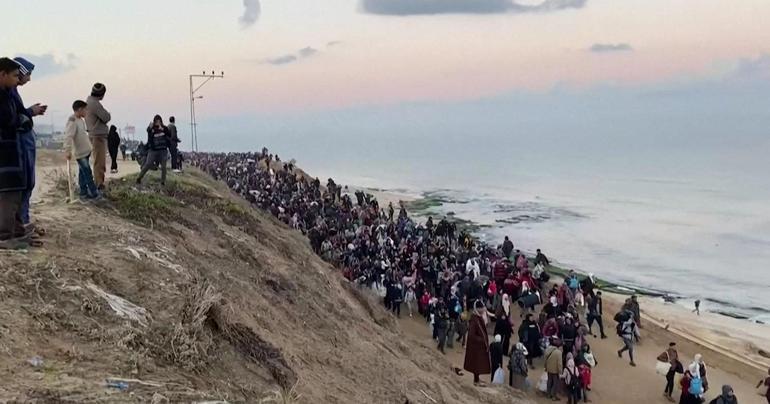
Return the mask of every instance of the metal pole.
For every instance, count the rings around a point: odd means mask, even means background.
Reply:
[[[190,93],[191,133],[191,148],[196,152],[198,151],[198,147],[197,126],[194,102],[195,102],[195,93],[207,83],[216,78],[224,78],[224,72],[218,75],[213,72],[210,74],[206,74],[204,70],[203,74],[193,74],[189,75],[190,85]],[[193,78],[206,78],[198,87],[193,87]]]

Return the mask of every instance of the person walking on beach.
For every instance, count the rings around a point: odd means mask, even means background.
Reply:
[[[491,380],[492,382],[494,379],[494,374],[497,370],[503,366],[503,350],[502,339],[501,335],[497,334],[494,338],[494,342],[490,344],[489,351],[490,349],[490,359],[492,371]]]
[[[594,337],[597,335],[593,334],[592,327],[594,322],[598,323],[601,338],[606,339],[607,337],[604,330],[602,314],[603,316],[603,307],[602,292],[598,291],[594,294],[588,296],[587,303],[587,324],[589,333]]]
[[[722,394],[710,402],[709,404],[738,404],[737,398],[735,395],[734,390],[731,386],[727,385],[722,385]]]
[[[628,351],[630,360],[630,364],[633,368],[636,366],[633,355],[635,341],[639,341],[641,337],[637,326],[634,320],[633,313],[627,311],[627,319],[619,324],[619,335],[622,339],[624,343],[624,347],[617,351],[618,357],[622,358],[622,353]]]
[[[510,258],[512,253],[514,249],[514,245],[510,240],[508,236],[505,236],[502,248],[503,253],[506,258]]]
[[[21,215],[22,193],[26,188],[26,180],[24,174],[19,135],[18,131],[21,127],[20,112],[12,93],[13,89],[18,85],[20,73],[20,67],[19,63],[11,59],[3,57],[0,61],[0,250],[14,250],[27,248],[29,239],[17,228],[21,225]]]
[[[546,350],[545,355],[545,371],[547,374],[548,379],[547,386],[547,396],[554,401],[559,401],[558,394],[558,386],[559,376],[562,371],[563,366],[562,349],[561,351],[562,342],[557,338],[552,338],[550,345]]]
[[[116,127],[117,126],[111,125],[109,130],[108,139],[107,137],[108,145],[108,149],[111,161],[111,166],[110,173],[113,174],[118,173],[118,166],[117,162],[118,152],[121,140]]]
[[[140,173],[136,180],[136,184],[140,185],[145,174],[152,168],[154,164],[159,164],[161,169],[161,185],[165,186],[167,170],[166,163],[167,161],[168,149],[170,142],[170,133],[167,127],[163,123],[162,119],[160,115],[156,115],[147,130],[148,136],[148,153]]]
[[[533,314],[527,314],[518,331],[519,342],[522,343],[526,349],[526,360],[530,367],[534,368],[533,363],[533,359],[542,356],[542,350],[540,345],[541,333],[539,325],[533,318]]]
[[[106,168],[107,140],[109,129],[107,125],[111,119],[111,114],[102,106],[102,101],[106,93],[106,86],[101,83],[95,83],[92,88],[91,94],[86,101],[88,105],[87,107],[86,124],[93,150],[93,171],[95,178],[95,182],[99,191],[104,188]]]
[[[551,264],[545,254],[542,253],[540,249],[536,249],[536,256],[534,262],[534,266],[541,265],[547,267]]]
[[[768,370],[768,375],[757,384],[757,389],[764,388],[764,396],[767,400],[768,404],[770,404],[770,367]]]
[[[669,363],[671,366],[665,377],[666,377],[666,385],[664,391],[664,397],[671,402],[676,402],[672,396],[674,387],[674,379],[677,372],[681,367],[679,360],[675,342],[671,342],[668,349],[661,354],[656,360]]]
[[[121,143],[119,148],[122,156],[122,160],[125,161],[126,159],[126,153],[127,147],[125,143],[126,142],[122,143]]]
[[[179,163],[179,158],[178,145],[181,141],[178,136],[177,129],[175,122],[175,117],[171,116],[169,119],[169,123],[168,127],[170,134],[170,140],[169,149],[171,156],[171,163],[172,171],[176,173],[181,173],[181,167]]]
[[[580,375],[574,361],[573,355],[570,351],[566,356],[566,364],[560,376],[564,383],[565,384],[568,397],[567,404],[577,404],[579,395],[582,389]]]
[[[24,233],[34,238],[43,233],[33,225],[30,216],[30,202],[35,183],[36,141],[36,134],[33,128],[33,117],[46,114],[47,106],[37,103],[28,108],[25,107],[18,89],[31,81],[35,65],[24,58],[18,56],[13,60],[20,65],[18,86],[12,89],[11,93],[15,101],[22,120],[22,125],[19,135],[19,141],[21,146],[23,167],[26,181],[26,189],[22,192],[21,221],[24,227]]]
[[[466,349],[464,363],[464,369],[474,375],[474,383],[480,385],[480,376],[492,373],[489,351],[489,342],[487,330],[486,309],[481,301],[476,300],[473,306],[473,313],[469,322]]]
[[[509,367],[509,385],[514,388],[525,391],[529,389],[529,383],[527,379],[529,371],[526,358],[528,355],[525,345],[521,343],[516,343],[510,356]]]
[[[65,156],[68,162],[74,158],[77,163],[79,171],[78,177],[81,200],[94,200],[100,197],[94,182],[89,160],[92,151],[92,147],[86,129],[84,119],[86,115],[87,103],[81,100],[77,100],[72,104],[73,114],[68,119],[65,129]]]
[[[700,313],[700,307],[701,301],[699,300],[695,300],[694,305],[695,307],[692,312],[696,313],[699,317]]]

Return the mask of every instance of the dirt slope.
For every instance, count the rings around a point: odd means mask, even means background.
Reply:
[[[399,325],[370,298],[350,285],[313,254],[303,237],[268,216],[255,211],[199,172],[170,177],[168,188],[159,190],[155,176],[141,193],[129,187],[131,179],[112,181],[108,200],[98,205],[64,204],[64,191],[53,186],[35,211],[48,232],[46,247],[25,253],[0,253],[0,381],[0,402],[195,402],[202,401],[257,402],[283,388],[302,395],[299,402],[351,403],[433,403],[426,395],[439,403],[499,403],[526,402],[507,389],[475,389],[468,380],[450,375],[450,362],[423,341],[403,333]],[[106,387],[106,378],[132,379],[127,390]],[[44,362],[33,367],[29,360],[38,355]]]

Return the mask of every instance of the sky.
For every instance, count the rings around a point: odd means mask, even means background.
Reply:
[[[575,121],[575,114],[593,115],[596,122],[611,115],[613,123],[629,121],[629,137],[657,122],[666,133],[713,120],[715,110],[721,112],[714,132],[736,131],[756,139],[767,120],[762,111],[770,76],[770,3],[766,0],[341,0],[172,0],[154,1],[40,0],[5,4],[4,33],[0,39],[0,53],[10,56],[24,55],[37,64],[32,82],[21,91],[27,103],[40,102],[50,105],[50,114],[40,120],[62,126],[73,100],[87,96],[94,81],[104,82],[108,89],[104,104],[113,114],[115,124],[143,126],[156,114],[177,116],[180,128],[189,123],[189,74],[222,70],[226,78],[206,84],[198,93],[204,97],[196,103],[201,130],[218,135],[200,141],[208,149],[261,149],[261,144],[245,135],[229,136],[228,132],[271,131],[299,136],[324,122],[323,139],[351,135],[339,132],[368,129],[377,137],[396,130],[414,136],[438,136],[447,129],[443,116],[464,122],[467,129],[507,130],[509,116],[526,112],[533,122],[548,122],[554,131]],[[405,109],[410,111],[408,122],[393,122],[403,118]],[[490,120],[479,122],[479,107]]]

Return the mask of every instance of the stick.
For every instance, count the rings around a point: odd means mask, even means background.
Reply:
[[[74,202],[74,194],[72,184],[72,174],[71,163],[69,159],[67,161],[67,178],[69,199],[68,200],[69,204]]]
[[[427,394],[426,392],[421,389],[419,391],[427,398],[432,401],[432,402],[437,404],[438,402]]]

